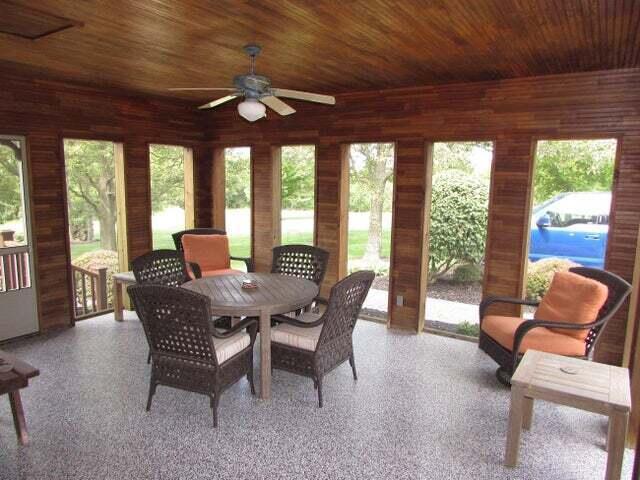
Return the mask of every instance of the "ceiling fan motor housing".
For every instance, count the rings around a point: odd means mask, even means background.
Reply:
[[[255,75],[239,75],[234,77],[233,85],[244,94],[247,98],[260,98],[263,96],[270,94],[271,83],[268,77],[253,74]]]

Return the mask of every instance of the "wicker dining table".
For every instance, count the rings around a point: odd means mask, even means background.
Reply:
[[[318,286],[309,280],[277,274],[267,273],[245,273],[240,275],[222,275],[200,278],[185,283],[182,287],[209,297],[211,301],[211,310],[213,315],[236,317],[259,317],[260,335],[260,398],[269,400],[271,392],[271,316],[295,311],[311,304],[319,292]],[[242,287],[243,280],[252,280],[257,286],[252,289],[246,289]]]

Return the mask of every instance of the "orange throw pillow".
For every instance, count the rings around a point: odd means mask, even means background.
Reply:
[[[186,234],[182,236],[182,243],[186,262],[197,263],[202,271],[210,271],[230,268],[230,259],[228,237],[225,235],[200,235]]]
[[[608,287],[598,281],[570,272],[557,272],[553,278],[549,290],[544,296],[534,315],[534,319],[583,324],[587,324],[595,321],[600,310],[608,298]],[[561,329],[550,329],[583,340],[588,336],[589,329],[574,330]]]

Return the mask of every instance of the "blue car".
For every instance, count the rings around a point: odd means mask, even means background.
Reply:
[[[530,234],[529,260],[534,262],[541,259],[550,258],[559,258],[566,259],[584,266],[599,268],[603,268],[606,249],[611,198],[611,192],[570,192],[559,194],[534,208],[531,221]]]

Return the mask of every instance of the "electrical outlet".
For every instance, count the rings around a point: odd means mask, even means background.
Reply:
[[[396,305],[402,307],[404,304],[404,297],[402,295],[398,295],[396,301]]]

